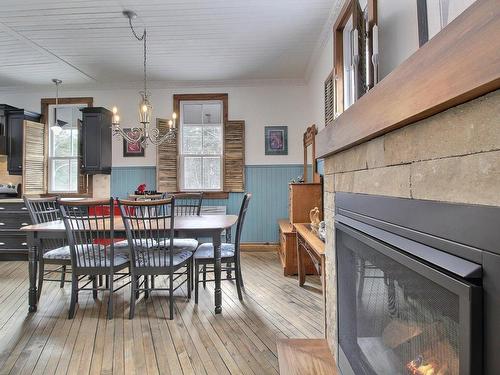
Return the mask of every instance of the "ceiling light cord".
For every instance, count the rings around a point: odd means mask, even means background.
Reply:
[[[141,36],[138,36],[132,24],[132,20],[129,16],[129,25],[135,38],[139,41],[143,41],[143,58],[144,80],[144,94],[147,98],[147,45],[147,34],[146,29],[145,27]]]

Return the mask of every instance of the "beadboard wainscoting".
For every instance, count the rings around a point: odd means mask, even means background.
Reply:
[[[251,192],[253,196],[247,216],[242,238],[243,242],[275,243],[279,242],[277,220],[288,217],[288,183],[293,179],[303,174],[303,164],[282,164],[278,165],[245,165],[246,191]],[[111,190],[113,196],[125,198],[141,183],[146,183],[148,189],[156,189],[156,168],[153,166],[135,167],[112,167]],[[217,206],[226,205],[228,214],[238,214],[242,198],[244,193],[230,193],[228,199],[215,199],[205,200],[203,204]]]

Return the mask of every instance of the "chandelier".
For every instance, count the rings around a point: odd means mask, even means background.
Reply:
[[[168,131],[162,135],[157,127],[151,128],[152,108],[150,100],[151,96],[147,87],[147,33],[145,27],[141,36],[138,35],[133,27],[132,20],[136,18],[137,14],[130,10],[124,10],[123,15],[128,18],[129,25],[135,38],[139,41],[143,41],[143,56],[144,86],[143,91],[139,92],[140,96],[139,111],[139,121],[140,125],[132,128],[130,132],[124,131],[120,125],[120,118],[117,107],[113,107],[112,128],[114,136],[119,135],[127,141],[131,143],[135,143],[140,142],[143,147],[147,147],[148,142],[155,145],[159,145],[166,141],[170,143],[174,142],[176,138],[176,122],[177,116],[175,112],[172,115],[172,119],[168,120]]]

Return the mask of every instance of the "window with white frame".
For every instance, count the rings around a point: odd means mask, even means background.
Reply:
[[[180,176],[180,188],[184,191],[222,191],[223,187],[222,179],[223,145],[223,102],[218,100],[208,101],[180,101],[180,135],[179,152],[181,169]]]
[[[82,115],[80,109],[87,105],[82,105],[72,104],[70,105],[58,105],[56,110],[55,105],[49,105],[49,130],[48,165],[48,191],[51,193],[78,193],[79,164],[79,132],[81,127]],[[57,114],[58,126],[54,125],[54,119]]]

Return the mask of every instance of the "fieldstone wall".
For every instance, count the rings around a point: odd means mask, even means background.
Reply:
[[[327,279],[326,304],[327,339],[335,356],[337,351],[336,274],[333,221],[335,192],[350,192],[464,203],[492,205],[500,206],[500,90],[489,94],[387,134],[332,156],[325,160],[325,184],[324,188],[325,218],[329,235],[326,242],[326,275]]]

